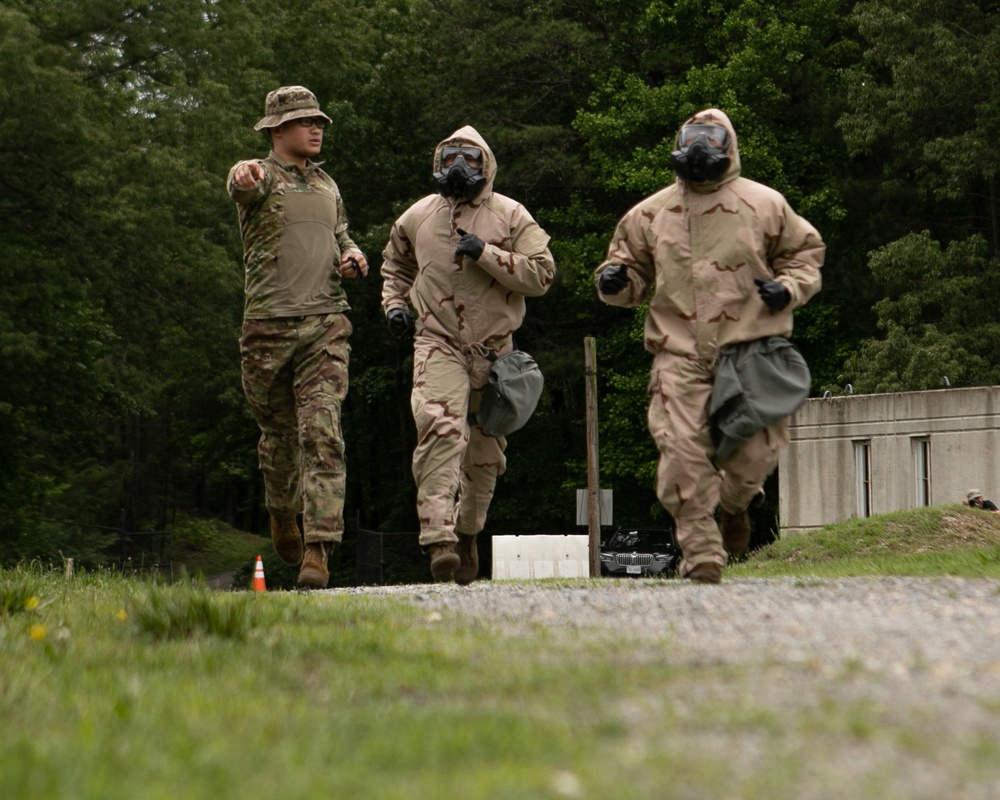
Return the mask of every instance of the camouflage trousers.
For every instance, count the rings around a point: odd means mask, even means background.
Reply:
[[[489,437],[467,419],[471,406],[477,408],[480,389],[485,385],[491,364],[488,359],[461,350],[438,339],[418,335],[415,339],[411,405],[417,431],[417,442],[413,456],[412,469],[417,489],[417,510],[421,528],[419,542],[424,546],[439,542],[457,541],[456,533],[477,534],[484,528],[497,477],[506,470],[505,437]]]
[[[343,313],[245,321],[240,342],[243,389],[261,432],[258,448],[260,469],[263,473],[268,511],[277,515],[302,514],[305,543],[342,540],[346,473],[344,440],[341,429],[341,407],[348,390],[348,370],[352,324]]]
[[[648,415],[649,430],[659,450],[656,491],[660,502],[675,520],[678,542],[683,552],[680,574],[685,575],[697,564],[711,562],[725,567],[727,559],[715,515],[717,505],[731,513],[740,513],[749,505],[777,464],[779,452],[789,442],[787,418],[759,432],[717,465],[710,429],[709,410],[715,370],[696,360],[661,352],[656,356],[649,386],[651,397]]]

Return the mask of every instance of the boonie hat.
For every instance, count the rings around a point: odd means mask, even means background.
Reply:
[[[308,117],[321,117],[332,124],[332,120],[320,110],[316,96],[309,90],[302,86],[285,86],[270,92],[267,96],[265,104],[265,116],[255,124],[254,130],[259,131],[263,129],[276,127],[289,120]]]
[[[971,501],[971,500],[982,496],[981,492],[977,489],[970,489],[967,494],[967,501]]]

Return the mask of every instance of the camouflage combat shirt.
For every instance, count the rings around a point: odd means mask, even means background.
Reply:
[[[342,197],[334,180],[321,169],[319,164],[307,160],[305,171],[294,164],[281,162],[272,151],[266,159],[255,161],[264,168],[265,176],[253,189],[243,190],[234,183],[233,174],[243,161],[231,168],[227,183],[230,196],[237,203],[245,266],[245,319],[263,319],[313,315],[350,310],[338,270],[343,252],[360,250],[351,239]]]

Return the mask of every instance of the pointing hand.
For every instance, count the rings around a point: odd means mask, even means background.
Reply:
[[[234,181],[239,188],[244,189],[252,189],[261,181],[265,178],[265,172],[262,166],[256,161],[248,161],[238,166],[234,173]]]

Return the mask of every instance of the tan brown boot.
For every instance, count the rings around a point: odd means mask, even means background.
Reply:
[[[746,552],[749,545],[751,532],[748,512],[744,510],[738,514],[730,514],[722,508],[720,527],[724,548],[731,556],[739,556]]]
[[[436,581],[443,582],[451,581],[462,561],[456,551],[456,544],[452,542],[440,542],[427,546],[427,552],[430,557],[430,568],[432,576]]]
[[[297,565],[303,560],[303,546],[302,537],[299,530],[295,515],[287,516],[278,516],[271,513],[270,520],[271,539],[275,551],[281,560],[290,565]]]
[[[454,573],[454,581],[460,585],[468,585],[478,576],[479,566],[477,540],[476,535],[467,535],[458,533],[459,540],[456,547],[456,551],[460,559],[460,566]]]
[[[721,583],[721,566],[712,562],[704,562],[694,566],[684,577],[698,583],[717,584]]]
[[[332,547],[332,542],[313,542],[305,545],[305,551],[298,577],[298,585],[302,587],[323,589],[327,587],[329,580],[328,557]]]

